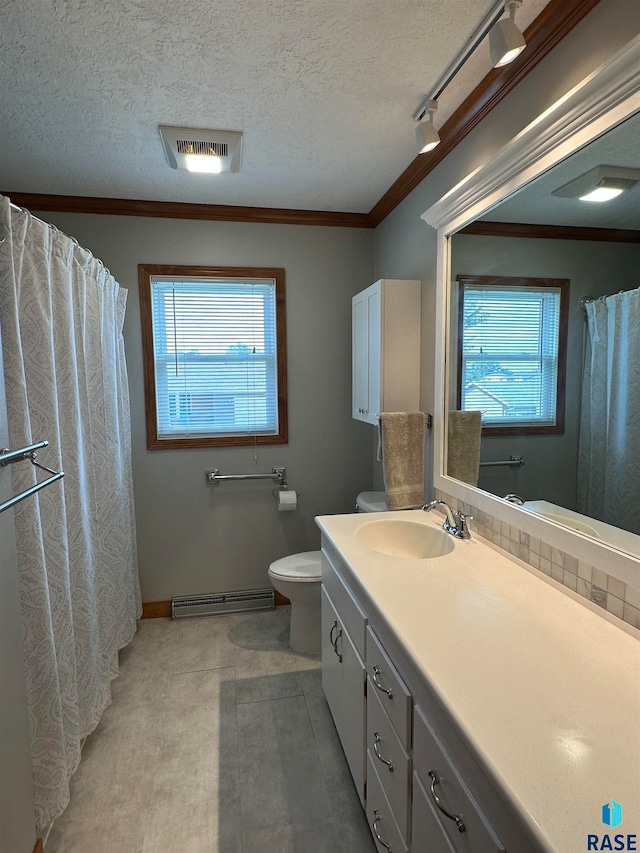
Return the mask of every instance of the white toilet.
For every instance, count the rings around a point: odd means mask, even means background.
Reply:
[[[321,551],[310,551],[293,554],[275,561],[269,566],[268,575],[272,586],[291,602],[290,632],[289,641],[290,647],[295,651],[307,654],[321,654],[320,605],[321,565]],[[384,492],[363,492],[357,496],[356,507],[358,512],[368,512],[387,511]]]
[[[307,654],[320,654],[321,648],[320,617],[321,551],[310,551],[295,554],[276,560],[269,566],[268,575],[273,587],[291,602],[290,630],[289,641],[290,647],[295,651]]]

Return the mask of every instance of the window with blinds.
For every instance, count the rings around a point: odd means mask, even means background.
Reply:
[[[238,444],[286,443],[286,392],[284,308],[284,271],[256,269],[200,269],[171,267],[168,275],[162,267],[140,267],[144,337],[148,446],[152,448]]]
[[[562,432],[564,428],[564,374],[566,358],[566,302],[569,283],[562,280],[516,279],[459,276],[460,288],[459,317],[459,405],[461,410],[481,410],[484,429],[525,432]]]

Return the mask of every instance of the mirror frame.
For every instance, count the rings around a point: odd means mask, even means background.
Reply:
[[[640,35],[583,80],[527,126],[485,164],[469,174],[421,216],[424,221],[437,230],[436,352],[435,359],[434,487],[534,536],[592,565],[601,564],[608,573],[636,587],[640,584],[640,559],[515,506],[494,495],[447,476],[445,472],[446,377],[449,304],[450,237],[549,169],[640,110]]]

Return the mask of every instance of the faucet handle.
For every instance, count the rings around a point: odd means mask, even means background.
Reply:
[[[467,522],[472,521],[474,516],[466,515],[460,510],[456,510],[454,516],[456,521],[457,535],[460,538],[466,539],[471,538],[469,528]]]

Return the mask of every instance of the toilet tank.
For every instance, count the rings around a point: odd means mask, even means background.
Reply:
[[[385,491],[372,491],[370,492],[362,492],[358,494],[356,501],[356,512],[384,512],[389,511],[385,498]]]

